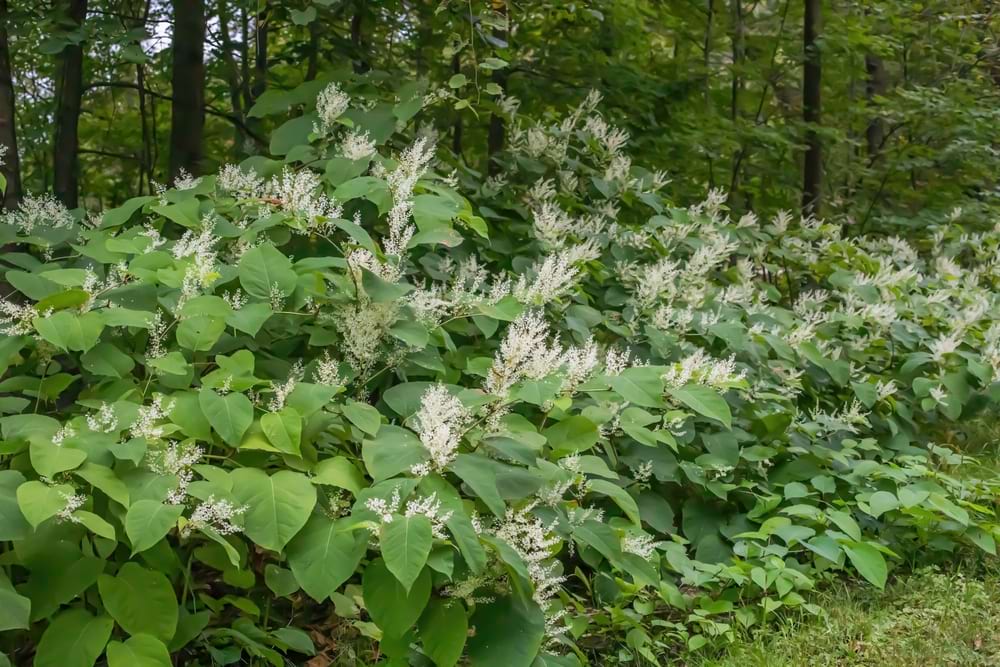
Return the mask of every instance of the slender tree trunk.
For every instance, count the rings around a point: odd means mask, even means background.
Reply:
[[[870,165],[874,165],[882,148],[885,134],[885,122],[877,112],[877,105],[875,98],[884,94],[887,88],[887,79],[884,64],[881,57],[871,54],[865,54],[865,64],[867,76],[866,83],[866,96],[871,116],[866,130],[867,150]]]
[[[250,21],[248,13],[245,8],[240,8],[240,15],[241,40],[240,47],[240,73],[241,89],[243,101],[243,108],[249,109],[253,102],[253,98],[250,88],[251,75],[249,46],[250,40]]]
[[[174,16],[170,150],[170,179],[176,179],[182,169],[192,174],[199,174],[202,157],[205,116],[205,102],[204,98],[205,76],[204,62],[205,22],[204,0],[173,0]]]
[[[147,119],[147,115],[144,68],[143,63],[137,63],[136,68],[136,81],[138,97],[142,140],[139,169],[140,174],[138,195],[143,193],[143,177],[145,177],[146,192],[152,192],[152,140]]]
[[[500,166],[494,159],[497,154],[502,151],[505,145],[506,137],[505,121],[502,114],[494,112],[491,116],[488,130],[487,145],[487,171],[489,175],[494,175],[499,172]],[[494,38],[505,44],[509,43],[510,33],[510,16],[506,0],[492,0],[493,11],[504,19],[505,28],[501,29],[497,28],[493,33]],[[506,94],[509,75],[509,71],[506,67],[492,71],[492,81]]]
[[[256,32],[254,66],[253,81],[251,92],[254,100],[260,97],[267,88],[269,31],[268,16],[268,5],[263,2],[257,15],[255,24]]]
[[[740,164],[743,151],[740,123],[740,113],[741,95],[743,87],[742,70],[745,54],[745,42],[742,0],[732,0],[732,20],[733,24],[732,45],[732,57],[731,118],[737,138],[740,142],[740,146],[734,156],[729,195],[730,206],[735,206],[740,198]]]
[[[9,210],[16,208],[21,199],[22,189],[20,174],[19,156],[17,147],[16,130],[15,92],[13,87],[7,28],[9,17],[7,0],[0,0],[0,144],[7,148],[2,160],[0,170],[6,181],[6,188],[2,198],[3,208]]]
[[[711,92],[711,77],[710,73],[714,11],[714,0],[707,0],[707,14],[703,48],[703,56],[704,98],[706,119],[710,117],[712,113]],[[706,153],[709,175],[709,188],[715,188],[714,173],[714,163],[710,150]]]
[[[455,155],[462,160],[462,151],[463,129],[462,119],[460,111],[455,111],[455,119],[453,124],[452,145],[452,149]],[[459,52],[456,51],[452,56],[452,73],[457,74],[461,73],[461,60]]]
[[[68,44],[58,56],[55,83],[55,128],[53,164],[54,168],[53,194],[68,208],[78,207],[79,189],[78,139],[78,127],[83,89],[83,47],[79,44]],[[81,26],[86,18],[87,0],[68,0],[66,7],[70,21]]]
[[[363,29],[364,25],[364,8],[365,4],[364,0],[361,0],[355,3],[355,8],[352,16],[350,29],[351,33],[351,41],[355,56],[353,64],[354,71],[360,74],[369,71],[371,66],[368,58],[367,47],[365,42]]]
[[[218,0],[218,15],[220,26],[220,39],[222,46],[221,57],[225,65],[225,73],[229,90],[230,104],[233,115],[243,121],[245,121],[239,65],[237,64],[235,55],[236,49],[230,34],[231,18],[226,0]],[[233,130],[234,152],[238,155],[244,148],[246,137],[245,133],[239,124],[233,123]]]
[[[803,82],[803,119],[807,126],[806,133],[806,152],[804,157],[803,172],[802,215],[814,215],[819,212],[821,204],[822,172],[822,148],[820,138],[816,130],[821,118],[821,61],[818,42],[821,30],[822,0],[805,0],[805,9],[803,37],[804,53]]]
[[[305,81],[311,81],[315,80],[318,74],[319,65],[321,32],[320,31],[320,21],[317,19],[309,23],[309,46],[307,68],[305,76]]]

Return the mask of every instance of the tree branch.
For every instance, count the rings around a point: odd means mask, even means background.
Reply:
[[[256,133],[238,117],[233,114],[222,111],[210,105],[205,105],[205,112],[211,115],[227,120],[241,129],[249,136],[262,145],[267,145],[267,141]],[[85,88],[85,92],[95,89],[102,88],[123,88],[137,90],[137,85],[131,82],[117,81],[107,81],[103,82],[95,82],[88,84]],[[173,97],[145,88],[145,94],[164,100],[172,101]]]

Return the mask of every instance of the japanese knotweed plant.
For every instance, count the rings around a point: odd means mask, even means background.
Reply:
[[[677,208],[659,193],[667,177],[630,166],[623,135],[599,116],[597,95],[561,120],[532,125],[511,117],[512,151],[499,158],[503,176],[486,180],[436,164],[433,135],[395,132],[434,97],[409,87],[390,102],[357,105],[339,84],[321,89],[316,106],[277,128],[270,158],[257,157],[84,219],[45,197],[27,198],[0,231],[9,295],[2,304],[0,428],[0,644],[15,664],[203,665],[240,663],[308,664],[565,665],[648,659],[730,638],[784,606],[813,608],[802,594],[827,576],[856,574],[881,587],[893,560],[946,554],[965,544],[995,553],[997,479],[966,463],[954,444],[961,422],[994,407],[1000,358],[998,230],[966,230],[954,218],[907,240],[856,235],[838,225],[777,215],[765,224],[751,214],[731,221],[719,192],[692,208]],[[297,90],[267,100],[279,112],[306,98]]]

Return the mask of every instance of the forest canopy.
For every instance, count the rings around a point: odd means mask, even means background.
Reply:
[[[995,420],[1000,399],[1000,225],[996,224],[1000,90],[1000,15],[984,2],[765,0],[400,1],[0,0],[0,571],[0,666],[341,665],[535,667],[684,663],[787,615],[824,613],[814,594],[837,580],[880,589],[913,564],[996,558],[1000,476],[969,453],[978,428]]]

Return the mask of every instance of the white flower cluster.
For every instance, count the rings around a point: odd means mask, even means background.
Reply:
[[[252,169],[244,172],[238,165],[226,164],[220,171],[217,177],[217,184],[219,188],[233,195],[238,199],[262,199],[265,195],[264,180]]]
[[[563,295],[571,289],[577,280],[578,270],[572,266],[568,253],[563,252],[546,257],[542,263],[533,270],[535,277],[530,284],[526,276],[522,275],[514,289],[514,293],[518,300],[523,303],[535,305],[544,305]]]
[[[201,183],[202,179],[201,177],[193,177],[188,171],[183,168],[180,168],[173,182],[173,187],[178,190],[187,190],[195,188]]]
[[[383,249],[387,255],[400,257],[404,255],[408,245],[415,232],[415,227],[410,221],[413,204],[413,191],[417,182],[424,174],[434,156],[435,146],[425,137],[420,137],[399,156],[397,166],[391,171],[384,174],[394,203],[388,215],[389,227],[389,238],[383,241]]]
[[[0,334],[7,336],[35,335],[33,323],[34,318],[41,315],[32,303],[20,304],[3,298],[0,302]]]
[[[489,371],[486,380],[485,387],[488,392],[497,396],[506,397],[513,385],[524,378],[539,379],[550,374],[559,368],[562,362],[562,349],[557,340],[550,343],[550,331],[541,311],[528,311],[511,324]]]
[[[272,390],[273,394],[268,407],[271,412],[278,412],[283,408],[289,396],[304,376],[304,369],[301,361],[297,361],[293,365],[285,382],[283,383],[276,383],[272,381]]]
[[[86,419],[88,427],[91,431],[102,433],[111,433],[118,430],[119,422],[113,406],[105,402],[101,406],[96,414],[89,414]]]
[[[346,159],[356,161],[370,157],[376,151],[376,145],[375,141],[371,139],[368,132],[351,131],[345,137],[341,145],[341,152]]]
[[[323,192],[322,180],[316,173],[308,169],[295,171],[285,166],[281,173],[265,181],[254,170],[244,171],[236,165],[226,165],[221,169],[217,181],[218,186],[238,199],[253,201],[260,205],[259,215],[267,215],[273,207],[304,219],[311,225],[318,225],[320,219],[340,218],[343,208]]]
[[[337,121],[347,110],[351,101],[350,96],[335,83],[331,83],[322,90],[317,99],[317,107],[318,123],[314,124],[314,131],[318,134],[327,134],[333,129]]]
[[[481,305],[494,305],[510,294],[511,286],[510,279],[505,276],[494,276],[478,263],[477,256],[473,255],[458,264],[457,269],[449,256],[443,258],[439,266],[439,271],[451,279],[445,284],[433,284],[429,286],[419,287],[408,296],[408,304],[414,311],[420,321],[434,326],[449,315],[465,315],[473,313]]]
[[[344,386],[346,380],[340,376],[339,367],[341,363],[331,356],[327,350],[324,350],[323,356],[318,362],[313,372],[312,381],[317,384],[332,387]]]
[[[214,530],[222,535],[231,535],[242,531],[242,527],[235,523],[250,507],[246,505],[238,506],[225,499],[216,499],[214,494],[196,507],[182,533],[186,536],[195,530],[206,529]]]
[[[164,448],[153,450],[147,450],[146,459],[147,468],[158,475],[172,475],[177,477],[178,482],[176,487],[167,493],[166,500],[171,504],[180,504],[184,502],[187,496],[187,489],[194,477],[193,467],[201,458],[204,452],[200,446],[171,442]]]
[[[430,521],[433,537],[440,539],[446,539],[445,526],[453,515],[452,511],[442,512],[441,501],[437,499],[435,492],[428,496],[421,497],[408,501],[404,513],[404,517],[425,516]],[[401,500],[399,489],[397,486],[388,501],[382,498],[369,498],[366,502],[366,508],[377,515],[381,524],[391,524],[400,510]]]
[[[88,497],[81,494],[64,493],[60,493],[65,502],[63,508],[58,511],[56,515],[57,520],[61,522],[67,521],[73,523],[80,523],[80,519],[74,515],[75,511],[84,505]]]
[[[858,433],[858,426],[869,426],[867,417],[868,413],[864,410],[863,405],[855,398],[850,406],[838,412],[818,410],[812,412],[809,418],[819,426],[824,432],[829,433],[843,430],[852,433]],[[798,424],[802,422],[797,420]]]
[[[18,208],[0,217],[2,221],[18,228],[22,234],[30,234],[37,226],[48,226],[54,228],[67,228],[73,225],[73,217],[69,210],[51,194],[34,195],[26,194],[22,199]]]
[[[139,408],[136,422],[131,426],[131,437],[155,440],[162,438],[165,432],[165,427],[157,423],[166,418],[168,414],[173,408],[174,403],[171,401],[164,405],[162,395],[157,395],[150,405],[144,405]]]
[[[422,396],[419,410],[414,415],[414,427],[424,447],[430,455],[429,465],[415,470],[415,474],[427,474],[432,470],[440,472],[454,460],[463,433],[472,420],[472,416],[459,399],[451,394],[443,384],[435,384],[428,388]]]
[[[205,218],[201,231],[197,234],[192,230],[188,230],[175,244],[172,250],[173,257],[178,260],[190,258],[191,262],[185,270],[181,290],[181,296],[175,311],[179,311],[187,301],[212,284],[217,277],[216,264],[217,254],[214,248],[220,239],[214,234],[214,221]]]
[[[655,553],[657,547],[663,543],[656,541],[653,537],[644,534],[638,535],[629,534],[623,537],[621,544],[621,548],[623,552],[636,555],[646,560],[651,560]]]
[[[565,612],[552,612],[552,603],[566,578],[558,573],[559,563],[551,558],[553,550],[561,541],[553,532],[554,526],[547,526],[531,513],[532,506],[517,510],[508,508],[503,519],[496,522],[492,531],[495,536],[508,544],[523,559],[534,588],[533,599],[546,616],[546,628],[551,635],[555,632],[555,624]]]
[[[305,219],[312,224],[316,223],[318,218],[332,219],[342,217],[342,208],[322,191],[322,181],[316,173],[308,169],[294,171],[286,167],[281,173],[270,180],[267,187],[267,197],[284,211]]]
[[[737,372],[735,365],[735,356],[722,360],[714,359],[707,355],[703,349],[699,348],[695,352],[669,368],[667,372],[662,376],[668,387],[681,387],[687,384],[696,384],[705,385],[717,388],[728,388],[746,378],[746,370]]]

